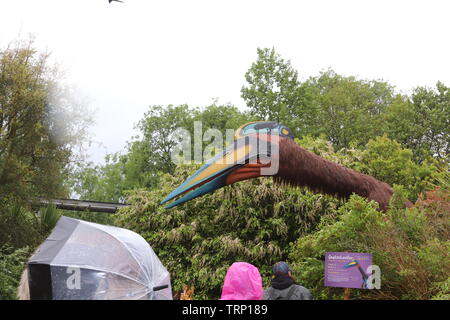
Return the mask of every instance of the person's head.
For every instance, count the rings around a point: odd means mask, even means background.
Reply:
[[[251,264],[244,262],[234,262],[229,268],[225,277],[224,284],[222,290],[221,300],[261,300],[263,294],[262,279],[258,269]]]
[[[292,271],[287,263],[283,261],[279,261],[281,262],[277,262],[272,268],[272,274],[274,277],[278,276],[283,275],[287,276],[292,277]]]

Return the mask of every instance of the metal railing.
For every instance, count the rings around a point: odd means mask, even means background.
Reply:
[[[59,209],[78,211],[95,212],[115,213],[120,208],[128,206],[128,204],[108,202],[92,201],[87,200],[65,199],[41,199],[34,200],[33,206],[38,207],[44,207],[51,203],[55,205]]]

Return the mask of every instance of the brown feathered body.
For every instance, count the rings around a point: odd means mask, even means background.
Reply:
[[[393,189],[388,184],[378,180],[373,177],[356,171],[327,160],[309,151],[302,148],[291,139],[280,138],[279,148],[279,170],[275,177],[276,181],[309,188],[312,192],[320,192],[346,199],[353,193],[357,194],[368,199],[378,202],[380,206],[380,210],[387,211],[390,199],[393,193]]]

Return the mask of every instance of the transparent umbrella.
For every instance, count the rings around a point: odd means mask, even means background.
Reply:
[[[150,246],[140,235],[125,229],[97,224],[62,216],[52,232],[28,262],[28,276],[31,299],[81,300],[118,299],[172,300],[172,293],[169,273]]]

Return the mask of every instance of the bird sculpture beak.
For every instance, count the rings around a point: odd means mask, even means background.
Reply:
[[[178,187],[165,197],[161,204],[166,203],[171,200],[182,195],[184,195],[165,207],[168,209],[174,207],[195,198],[214,191],[225,186],[236,182],[261,176],[261,168],[271,167],[271,156],[275,149],[272,143],[274,139],[265,134],[253,134],[255,135],[242,137],[236,140],[225,150],[206,162],[203,166],[187,179]]]

